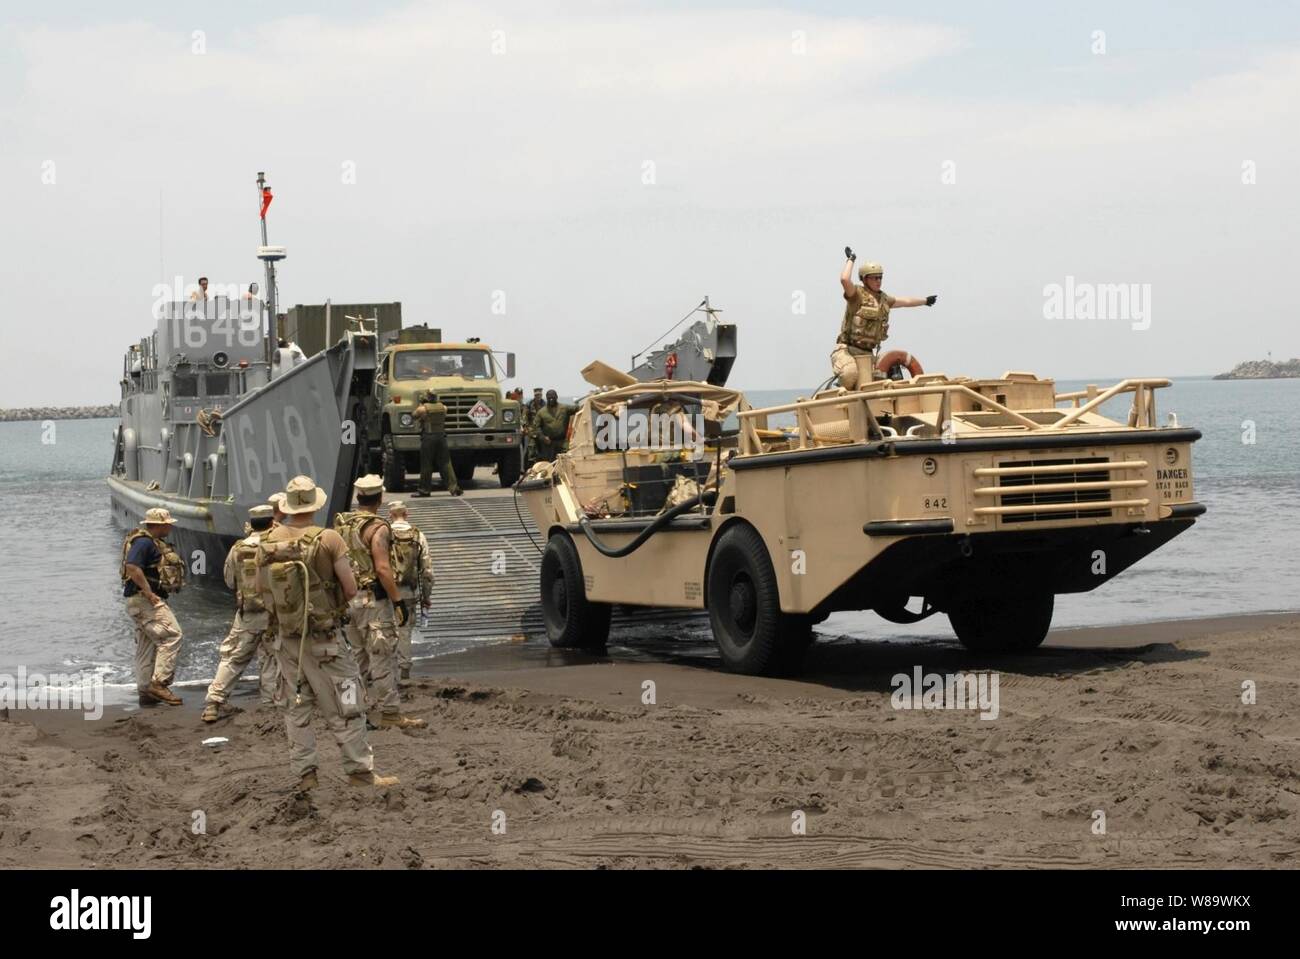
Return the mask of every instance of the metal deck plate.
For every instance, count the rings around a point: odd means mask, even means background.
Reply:
[[[498,640],[521,636],[544,639],[545,632],[539,598],[540,547],[545,545],[521,499],[516,509],[514,491],[475,489],[458,498],[439,491],[429,498],[400,497],[407,505],[411,522],[425,533],[433,557],[435,586],[428,627],[416,630],[422,643],[475,640]],[[706,615],[696,611],[620,606],[614,612],[611,636],[638,625],[707,622]]]

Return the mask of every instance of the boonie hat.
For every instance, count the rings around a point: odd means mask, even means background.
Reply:
[[[174,520],[169,511],[165,508],[150,508],[145,514],[143,522],[148,525],[174,525]]]
[[[316,512],[326,504],[328,497],[325,491],[317,487],[314,481],[309,477],[300,475],[290,480],[286,487],[281,512],[287,515],[293,515]]]

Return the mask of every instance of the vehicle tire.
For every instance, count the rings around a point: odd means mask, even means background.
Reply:
[[[455,472],[459,485],[465,487],[473,485],[475,466],[475,461],[472,456],[452,455],[450,458],[453,471]]]
[[[515,450],[505,454],[499,462],[498,467],[500,484],[501,488],[512,488],[520,477],[522,469],[521,458],[519,451]]]
[[[565,534],[551,536],[543,553],[540,577],[541,602],[548,639],[554,647],[596,650],[604,648],[608,638],[612,608],[610,604],[588,601],[577,548]]]
[[[753,527],[735,524],[724,532],[715,546],[708,569],[706,598],[713,632],[724,667],[730,671],[753,675],[783,675],[797,669],[813,637],[809,617],[781,613],[776,577],[763,540]]]
[[[381,455],[382,473],[385,490],[389,492],[398,493],[404,492],[406,488],[405,475],[405,465],[401,454],[395,447],[392,434],[384,434],[382,441]]]
[[[958,639],[969,650],[980,652],[1025,652],[1038,647],[1044,640],[1050,628],[1054,607],[1054,594],[1048,590],[1040,590],[1023,594],[1001,595],[984,592],[957,600],[948,611],[949,620]]]

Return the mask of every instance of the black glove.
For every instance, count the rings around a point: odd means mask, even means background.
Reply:
[[[404,626],[408,621],[410,617],[406,601],[404,599],[394,602],[395,618],[395,622],[397,626]]]
[[[845,246],[845,254],[847,258],[851,261],[856,261],[856,255],[849,246]]]
[[[931,295],[927,297],[925,302],[927,306],[933,306],[937,300],[937,295]]]

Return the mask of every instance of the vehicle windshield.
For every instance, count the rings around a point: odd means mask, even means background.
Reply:
[[[393,377],[397,380],[423,380],[438,377],[460,376],[464,378],[476,380],[493,378],[494,374],[489,351],[483,350],[431,350],[403,351],[396,353],[393,366]]]

